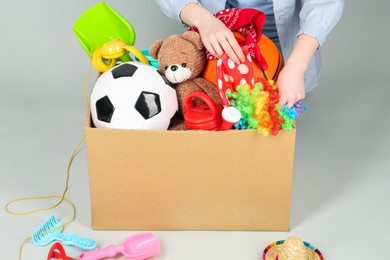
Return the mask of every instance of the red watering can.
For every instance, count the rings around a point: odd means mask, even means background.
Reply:
[[[184,104],[184,119],[188,130],[228,130],[232,128],[232,126],[240,120],[241,116],[240,112],[236,108],[232,107],[226,107],[222,108],[221,106],[216,104],[206,93],[196,91],[189,94],[186,98]],[[195,106],[192,100],[194,98],[200,99],[205,103]]]

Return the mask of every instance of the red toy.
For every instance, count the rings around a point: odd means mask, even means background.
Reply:
[[[188,130],[228,130],[232,128],[232,126],[240,120],[241,116],[240,112],[236,108],[232,107],[227,107],[223,108],[215,103],[207,94],[203,92],[196,91],[189,94],[186,98],[184,104],[184,119]],[[205,103],[195,106],[192,100],[194,98],[200,99]]]
[[[73,258],[67,256],[63,247],[61,243],[57,242],[53,244],[50,250],[48,255],[47,260],[77,260]]]

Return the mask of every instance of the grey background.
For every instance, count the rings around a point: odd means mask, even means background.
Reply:
[[[386,259],[388,253],[390,208],[389,204],[390,190],[390,121],[388,100],[390,96],[389,79],[389,40],[388,14],[390,3],[384,0],[374,1],[353,0],[347,2],[343,18],[323,46],[324,68],[320,86],[310,94],[306,102],[311,108],[298,123],[291,215],[291,232],[156,232],[162,244],[162,254],[154,259],[260,259],[262,250],[271,242],[296,235],[318,247],[328,259]],[[62,194],[64,186],[66,169],[70,155],[83,134],[83,125],[86,112],[83,89],[90,61],[73,35],[72,26],[81,13],[99,1],[20,0],[6,1],[0,0],[0,127],[0,201],[1,207],[14,198]],[[93,237],[98,240],[100,246],[119,243],[135,231],[91,231],[90,226],[90,211],[87,167],[85,146],[83,144],[72,165],[69,190],[67,196],[76,205],[77,213],[76,221],[66,228],[66,232]],[[154,40],[184,31],[181,26],[165,17],[152,1],[130,1],[118,0],[106,2],[124,16],[135,28],[137,35],[135,46],[141,49],[149,47]],[[50,214],[46,212],[25,216],[13,216],[1,209],[0,213],[1,247],[1,259],[17,259],[20,244]],[[24,248],[22,259],[45,259],[50,247],[36,247],[30,242]],[[51,205],[47,200],[14,204],[12,210],[27,211]],[[64,202],[53,211],[63,222],[71,218],[73,210]],[[69,246],[68,254],[75,257],[81,252]],[[90,89],[96,73],[92,72],[89,84]]]

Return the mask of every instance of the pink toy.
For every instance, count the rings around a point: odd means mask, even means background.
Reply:
[[[132,260],[141,260],[149,258],[156,255],[160,253],[160,245],[159,241],[155,235],[151,232],[147,232],[134,235],[127,237],[119,246],[110,245],[102,249],[98,249],[85,252],[80,255],[78,259],[81,260],[97,260],[109,257],[115,257],[118,253],[122,253],[127,259]]]

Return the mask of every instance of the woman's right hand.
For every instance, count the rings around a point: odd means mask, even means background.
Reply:
[[[222,22],[208,11],[199,5],[195,3],[188,3],[183,9],[180,15],[183,22],[190,26],[195,26],[198,30],[205,48],[216,58],[220,58],[225,52],[233,62],[238,63],[245,61],[245,57],[240,46],[234,36],[232,31],[227,28]]]

